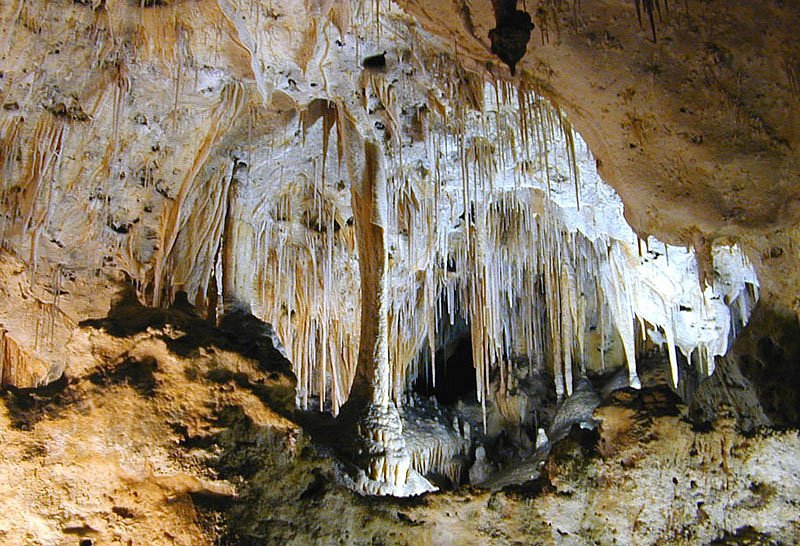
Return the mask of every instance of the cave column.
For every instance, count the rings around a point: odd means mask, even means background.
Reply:
[[[367,398],[378,407],[387,408],[390,402],[390,385],[391,377],[388,358],[388,289],[387,285],[388,263],[385,223],[387,202],[385,178],[382,167],[382,156],[375,142],[363,140],[363,167],[361,179],[352,184],[351,200],[357,237],[361,294],[361,314],[360,347],[355,378],[351,392],[351,396]]]
[[[355,376],[348,400],[340,414],[341,421],[355,423],[354,458],[364,474],[356,478],[356,487],[361,493],[403,496],[420,493],[434,489],[426,480],[411,469],[411,458],[406,447],[401,420],[398,409],[391,397],[391,373],[388,356],[388,251],[386,241],[386,223],[388,200],[382,152],[376,140],[363,136],[355,120],[339,105],[338,117],[341,141],[351,180],[351,198],[358,248],[361,295],[361,325],[359,351]]]

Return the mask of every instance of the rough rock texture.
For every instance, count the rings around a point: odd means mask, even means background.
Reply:
[[[795,378],[798,245],[799,8],[795,1],[643,2],[492,2],[488,0],[371,2],[238,0],[158,1],[10,1],[0,4],[0,318],[0,381],[4,403],[0,409],[0,495],[8,505],[0,522],[0,541],[54,545],[88,538],[99,543],[467,543],[694,543],[743,539],[797,543],[797,431],[772,432],[761,425],[797,426],[797,388],[784,378]],[[550,197],[548,155],[523,160],[508,141],[560,130],[572,159],[552,169],[557,195],[574,180],[576,209],[581,196],[572,126],[579,128],[594,155],[584,154],[619,192],[641,241],[604,246],[617,264],[650,262],[655,273],[669,257],[650,252],[648,234],[697,250],[699,281],[714,280],[713,243],[739,241],[758,270],[769,301],[716,377],[700,385],[688,414],[667,389],[616,393],[594,413],[600,434],[569,436],[552,451],[539,481],[493,494],[469,489],[403,502],[360,498],[338,484],[340,464],[306,438],[294,405],[338,411],[359,371],[356,391],[381,414],[362,429],[362,469],[380,478],[403,476],[409,460],[475,456],[456,438],[453,449],[402,444],[400,416],[382,414],[402,399],[406,370],[437,319],[433,269],[409,249],[422,241],[430,257],[445,240],[436,271],[444,278],[469,264],[483,281],[468,303],[494,343],[474,335],[475,352],[494,365],[477,368],[485,428],[529,424],[529,399],[519,392],[505,354],[533,332],[506,339],[507,325],[486,311],[510,279],[486,279],[496,258],[482,238],[489,200],[460,201],[442,189],[440,174],[460,163],[464,196],[492,183],[499,164],[519,178],[544,171]],[[571,283],[590,262],[560,260],[600,246],[547,230],[546,280],[512,270],[529,303],[546,288],[551,319],[535,339],[552,336],[558,396],[570,395],[584,333],[594,327],[602,368],[608,342],[602,324],[574,326],[591,287]],[[375,180],[376,159],[345,173],[354,143],[386,160],[391,209],[358,202],[358,173]],[[470,126],[490,125],[481,109],[492,81],[499,129],[502,103],[513,100],[529,110],[508,125],[545,120],[527,132],[469,134]],[[539,231],[534,213],[551,226],[543,191],[535,190],[524,203],[503,201],[496,223]],[[636,385],[634,317],[622,307],[627,382]],[[248,312],[273,317],[298,376],[274,349],[275,332]],[[451,264],[446,235],[460,229],[464,261]],[[574,416],[580,427],[598,400],[590,395]],[[436,214],[448,198],[451,204],[441,237]],[[500,394],[488,422],[485,408],[490,387]],[[548,108],[532,90],[552,98],[569,116]],[[703,314],[671,300],[661,310]],[[384,276],[388,267],[403,271],[388,290]],[[620,282],[613,291],[620,303],[633,287]],[[719,404],[731,404],[744,438]],[[515,232],[505,227],[491,231],[505,243]],[[498,19],[497,4],[521,9]],[[529,360],[543,351],[541,343],[527,346]],[[112,299],[120,285],[130,286],[124,299]],[[713,368],[706,346],[697,361]],[[415,161],[430,143],[430,162]],[[397,232],[383,232],[387,212]],[[717,293],[714,305],[734,305]]]
[[[3,297],[0,301],[0,385],[27,388],[42,386],[58,379],[64,370],[65,364],[62,351],[76,325],[75,316],[64,311],[63,300],[67,292],[67,285],[72,285],[76,277],[56,268],[51,278],[39,285],[31,285],[23,262],[4,252],[0,252],[0,288]]]
[[[800,378],[795,370],[800,357],[800,329],[794,313],[786,310],[776,310],[762,304],[753,312],[751,326],[745,329],[728,357],[740,369],[743,380],[738,383],[748,385],[752,397],[757,398],[761,407],[761,411],[771,425],[782,428],[800,426]]]
[[[206,323],[188,309],[156,310],[141,307],[130,289],[116,300],[107,319],[86,323],[73,337],[66,352],[72,357],[63,378],[46,389],[14,389],[4,392],[0,434],[4,448],[2,453],[3,497],[6,508],[19,516],[0,521],[0,541],[7,544],[63,544],[88,539],[98,543],[203,544],[212,541],[214,521],[206,521],[194,506],[227,507],[236,496],[236,485],[221,480],[206,462],[218,455],[206,450],[199,457],[195,449],[210,444],[204,439],[227,428],[224,415],[237,413],[273,431],[281,431],[280,442],[287,441],[296,426],[279,415],[293,408],[295,382],[286,362],[274,349],[259,349],[260,339],[255,335],[242,343]]]
[[[767,432],[744,438],[729,419],[716,421],[711,431],[697,431],[681,416],[685,411],[669,390],[620,391],[595,412],[600,431],[589,439],[571,434],[551,452],[539,481],[492,493],[469,488],[407,500],[377,499],[359,496],[338,483],[338,463],[316,448],[288,411],[293,406],[292,380],[280,355],[262,337],[215,329],[185,309],[153,310],[119,300],[107,318],[85,324],[71,345],[81,362],[67,368],[66,379],[47,390],[6,392],[0,414],[2,493],[8,512],[0,520],[0,543],[40,545],[70,544],[88,539],[97,544],[310,544],[658,544],[697,544],[748,536],[766,543],[795,543],[800,537],[796,506],[800,490],[797,431]]]

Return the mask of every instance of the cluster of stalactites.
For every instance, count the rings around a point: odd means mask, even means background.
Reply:
[[[469,422],[454,418],[452,424],[448,426],[441,419],[422,416],[410,408],[406,413],[407,448],[410,454],[413,468],[422,475],[436,474],[446,477],[452,484],[459,484],[467,469],[466,463],[469,459],[469,453],[472,440]],[[408,398],[413,403],[414,398]]]
[[[558,397],[571,394],[575,374],[582,374],[588,357],[587,332],[600,332],[601,346],[607,338],[619,337],[628,368],[630,385],[636,386],[636,324],[645,333],[647,321],[666,336],[675,382],[677,378],[674,299],[662,298],[660,311],[644,316],[637,314],[635,244],[609,233],[583,233],[564,218],[564,203],[551,198],[571,191],[575,211],[592,205],[582,189],[576,145],[579,138],[562,112],[533,90],[516,88],[504,82],[486,85],[481,77],[464,72],[442,55],[427,59],[424,73],[435,81],[423,94],[408,99],[416,104],[421,97],[427,104],[426,115],[406,121],[407,97],[393,92],[379,74],[370,74],[362,91],[385,113],[391,137],[384,142],[388,169],[389,345],[393,398],[399,406],[408,385],[426,365],[434,382],[437,329],[445,316],[452,320],[460,311],[470,325],[479,399],[484,405],[495,389],[501,397],[511,381],[512,362],[526,356],[530,366],[551,366]],[[306,234],[299,236],[292,227],[291,198],[260,227],[258,238],[258,309],[282,337],[298,377],[298,404],[306,408],[316,396],[318,406],[336,412],[345,401],[354,376],[359,334],[358,268],[352,231],[344,227],[324,197],[338,177],[325,175],[338,162],[328,160],[332,121],[323,116],[321,171],[312,175],[307,194],[313,205],[301,209],[318,211]],[[413,95],[414,84],[401,79],[398,85]],[[490,385],[493,369],[499,370],[497,387]],[[356,20],[364,17],[364,4],[359,4]],[[317,130],[309,124],[302,132]]]
[[[567,165],[575,187],[576,210],[580,207],[573,133],[564,118],[531,92],[520,94],[513,110],[520,117],[512,118],[504,96],[510,92],[502,86],[494,98],[493,109],[462,119],[461,127],[480,126],[484,135],[461,136],[450,133],[446,122],[429,132],[425,145],[432,169],[421,175],[419,165],[394,161],[394,173],[389,182],[388,242],[390,259],[389,318],[390,357],[394,400],[401,405],[404,391],[425,364],[435,384],[436,332],[445,316],[452,320],[461,311],[470,326],[479,400],[485,405],[490,396],[502,396],[512,379],[512,362],[527,358],[530,366],[550,366],[558,397],[571,394],[575,376],[585,373],[588,332],[598,332],[601,340],[619,336],[628,366],[630,384],[636,387],[636,323],[649,321],[667,336],[674,377],[677,382],[672,300],[663,300],[665,319],[637,316],[635,297],[635,244],[605,236],[590,238],[565,224],[559,206],[550,199],[551,184],[564,184],[565,177],[555,164]],[[262,229],[259,244],[262,311],[284,340],[298,376],[298,403],[304,408],[316,396],[320,408],[330,407],[335,413],[348,396],[358,349],[358,273],[353,241],[347,242],[349,230],[334,230],[334,212],[325,203],[326,181],[317,175],[310,210],[318,210],[316,228],[298,242],[279,220]],[[289,200],[274,217],[291,221]],[[512,144],[504,147],[493,135],[508,135]],[[497,386],[490,385],[494,369],[499,369]]]
[[[531,365],[550,365],[558,397],[571,395],[575,374],[585,374],[590,351],[598,351],[601,367],[609,340],[618,339],[627,368],[629,385],[639,387],[636,365],[638,334],[663,333],[675,387],[679,381],[676,347],[707,374],[713,372],[713,359],[727,350],[730,312],[720,301],[717,287],[704,288],[695,283],[697,265],[691,250],[673,249],[673,265],[669,259],[670,248],[654,242],[666,257],[652,260],[642,257],[641,243],[624,221],[618,197],[603,196],[597,186],[605,186],[595,172],[586,177],[595,187],[582,190],[576,146],[580,139],[561,112],[532,90],[517,90],[503,83],[483,89],[481,110],[466,111],[458,101],[449,118],[432,125],[427,144],[433,181],[426,195],[412,175],[401,178],[406,185],[395,192],[399,219],[407,216],[407,195],[414,197],[416,219],[398,227],[398,234],[406,233],[408,281],[414,288],[393,292],[393,302],[403,302],[406,323],[393,325],[393,332],[406,332],[405,339],[428,340],[427,350],[408,367],[404,359],[395,362],[396,377],[417,375],[421,361],[430,366],[429,373],[435,383],[434,341],[442,315],[454,319],[459,304],[471,329],[478,398],[484,405],[491,395],[503,396],[511,380],[513,362],[525,357]],[[739,297],[745,292],[757,290],[757,282],[750,266],[736,247],[719,253],[739,257],[741,264],[722,264],[723,275],[732,281],[724,300],[740,306],[739,324],[745,324],[754,298]],[[598,227],[595,215],[581,210],[583,200],[606,209],[602,214],[619,216],[610,227]],[[678,301],[690,301],[695,314],[687,316]],[[499,370],[497,385],[490,385],[491,370]],[[570,187],[574,192],[574,203],[567,199]],[[589,337],[599,340],[599,347],[588,343]],[[453,163],[441,166],[442,157]],[[446,315],[438,303],[443,299]]]
[[[576,206],[580,207],[575,137],[565,117],[533,92],[516,92],[507,85],[497,84],[493,93],[482,94],[483,112],[466,112],[459,108],[452,114],[461,119],[442,121],[438,131],[430,131],[427,144],[434,178],[426,195],[413,175],[400,178],[404,185],[390,193],[396,213],[398,240],[407,241],[405,261],[409,277],[392,294],[393,307],[400,311],[390,317],[394,339],[403,341],[402,347],[395,345],[395,395],[399,402],[403,387],[426,365],[435,385],[435,337],[443,315],[453,320],[460,301],[471,329],[478,399],[485,405],[490,393],[490,371],[499,367],[499,395],[505,392],[511,372],[511,356],[522,355],[540,366],[547,360],[552,364],[558,395],[571,394],[573,363],[583,363],[584,333],[590,323],[593,328],[613,327],[608,306],[603,304],[597,271],[607,244],[600,255],[589,240],[567,229],[552,212],[547,193],[558,157],[563,158],[574,183]],[[455,165],[441,165],[442,159],[456,157]],[[426,350],[420,353],[420,340],[427,340]],[[635,383],[635,361],[632,357],[631,375]],[[454,126],[464,129],[463,134],[447,130]],[[408,356],[419,355],[408,367]],[[415,215],[407,212],[412,202]]]
[[[274,267],[264,270],[273,273],[280,269],[286,272],[284,277],[272,282],[278,292],[284,292],[286,302],[292,302],[288,306],[272,307],[269,315],[275,321],[276,329],[282,339],[290,339],[292,343],[288,347],[288,357],[294,364],[298,379],[298,402],[303,407],[307,409],[311,395],[317,394],[320,409],[324,408],[326,395],[330,401],[334,414],[346,400],[354,377],[359,344],[359,326],[357,318],[361,312],[356,298],[324,288],[334,286],[331,262],[327,258],[318,262],[297,256],[298,248],[287,247],[285,252],[278,253],[273,260]],[[359,276],[340,272],[346,279],[340,282],[357,286]]]
[[[601,340],[613,335],[615,324],[601,276],[607,246],[611,241],[592,242],[577,232],[569,232],[553,213],[539,191],[530,188],[526,191],[514,190],[492,196],[483,203],[475,203],[475,214],[466,234],[451,249],[453,271],[443,297],[451,317],[458,302],[462,302],[471,332],[478,398],[484,406],[491,395],[503,396],[513,380],[513,362],[527,359],[529,366],[538,368],[547,365],[552,369],[557,396],[571,395],[574,375],[585,373],[585,363],[588,359],[586,337],[589,331],[599,330]],[[493,388],[490,377],[493,369],[498,369],[498,382]],[[636,378],[635,359],[629,361],[631,378]],[[544,202],[544,210],[536,211]]]
[[[257,246],[257,278],[259,314],[272,324],[284,345],[297,377],[297,402],[299,407],[308,408],[315,397],[320,410],[329,409],[335,414],[347,398],[354,376],[358,352],[360,324],[359,277],[353,230],[345,226],[334,200],[324,189],[321,181],[316,180],[317,189],[305,187],[299,190],[310,195],[309,199],[293,199],[291,186],[277,201],[276,208],[259,231]],[[309,228],[304,230],[295,228],[298,221]]]

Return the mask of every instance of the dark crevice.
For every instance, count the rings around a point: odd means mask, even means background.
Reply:
[[[383,53],[366,57],[362,62],[363,68],[373,70],[381,71],[385,70],[387,65],[386,56],[386,52]]]
[[[77,400],[77,395],[69,385],[67,377],[62,375],[62,377],[44,387],[38,388],[18,388],[11,386],[6,386],[2,392],[2,397],[8,410],[12,427],[21,430],[32,430],[37,423],[43,419],[57,417],[65,407],[69,406]]]
[[[636,9],[637,18],[641,27],[644,28],[643,19],[643,13],[647,17],[652,35],[653,41],[657,42],[657,37],[655,17],[657,13],[659,21],[662,19],[661,0],[634,0]],[[664,0],[665,11],[669,12],[668,4],[668,0]]]
[[[119,384],[128,384],[137,391],[140,395],[150,397],[154,395],[156,384],[154,373],[157,368],[157,361],[152,357],[145,357],[141,361],[131,357],[127,357],[117,364],[106,368],[102,368],[88,377],[93,384],[106,387]]]
[[[492,52],[498,56],[509,67],[512,77],[515,73],[517,64],[525,55],[534,25],[528,13],[517,9],[517,0],[493,0],[496,22],[496,27],[489,32]]]
[[[467,336],[456,341],[449,346],[436,352],[436,383],[433,385],[433,378],[426,369],[424,374],[415,382],[415,391],[419,394],[426,396],[435,396],[439,403],[449,405],[460,399],[466,399],[475,398],[476,386],[475,366],[473,361],[471,336]]]

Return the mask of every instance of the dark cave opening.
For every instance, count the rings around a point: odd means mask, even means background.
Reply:
[[[472,351],[472,339],[468,332],[462,334],[444,344],[438,346],[435,357],[435,374],[436,380],[434,385],[432,370],[429,363],[424,366],[414,384],[414,392],[424,396],[434,396],[439,403],[445,405],[453,405],[460,399],[471,401],[476,401],[476,390],[477,386]]]

